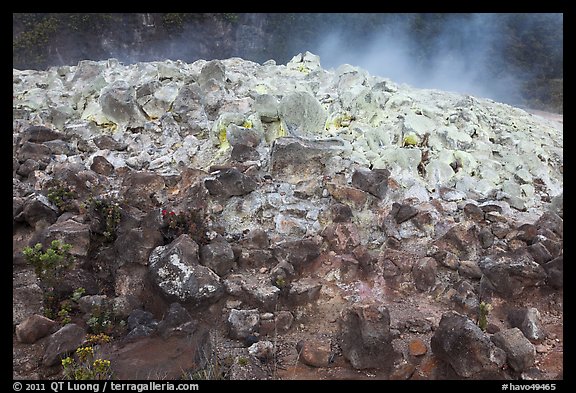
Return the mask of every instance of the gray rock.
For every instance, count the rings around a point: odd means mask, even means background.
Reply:
[[[248,349],[248,353],[262,361],[266,361],[272,359],[274,356],[274,344],[270,341],[260,341],[251,345]]]
[[[228,242],[220,235],[208,244],[204,245],[200,248],[200,264],[209,268],[221,277],[227,275],[231,270],[233,266],[235,258],[232,248]]]
[[[534,364],[536,352],[534,345],[526,338],[518,328],[511,328],[494,334],[491,338],[492,342],[498,347],[504,350],[507,357],[507,361],[511,368],[518,372],[524,371],[530,368]]]
[[[372,170],[365,168],[359,168],[354,171],[351,179],[352,185],[381,199],[385,198],[388,188],[388,179],[391,173],[386,169],[378,169]]]
[[[320,134],[324,129],[326,121],[328,116],[326,111],[317,99],[308,92],[300,91],[286,94],[279,103],[279,116],[286,125],[287,129],[291,135],[315,137]]]
[[[248,161],[256,161],[260,160],[260,155],[258,151],[253,147],[241,144],[234,145],[230,154],[232,160],[242,163]]]
[[[392,369],[395,361],[399,359],[400,354],[395,350],[392,344],[392,335],[390,331],[390,317],[388,309],[382,305],[354,305],[344,309],[338,321],[340,343],[343,355],[355,369],[375,368],[388,371]]]
[[[29,142],[25,142],[19,150],[17,156],[20,163],[22,163],[29,159],[33,160],[41,164],[43,169],[50,162],[50,155],[51,153],[50,148],[43,144]]]
[[[76,221],[71,219],[64,221],[59,221],[47,228],[46,241],[48,244],[54,240],[59,240],[63,243],[71,244],[70,254],[79,257],[87,257],[90,244],[90,226],[87,224],[82,224]]]
[[[535,308],[521,308],[519,309],[512,309],[508,314],[508,321],[511,327],[515,327],[519,328],[527,339],[536,342],[540,342],[545,339],[547,335],[543,327],[539,311]]]
[[[237,168],[229,168],[222,171],[220,171],[213,177],[205,179],[204,183],[210,194],[221,197],[225,199],[229,198],[232,196],[243,196],[253,191],[257,188],[257,184],[253,178],[242,173]]]
[[[325,162],[335,155],[345,150],[343,143],[335,141],[315,141],[303,140],[292,137],[286,137],[275,140],[270,153],[270,172],[273,177],[281,178],[288,182],[295,184],[305,179],[310,179],[323,174],[325,170]]]
[[[32,269],[28,269],[24,270],[14,271],[13,276],[13,288],[12,292],[13,302],[13,326],[21,323],[27,318],[36,314],[43,315],[44,307],[44,295],[43,291],[40,287],[40,282]]]
[[[548,274],[547,283],[555,289],[559,289],[563,287],[563,256],[560,256],[547,263],[543,266],[547,274]]]
[[[347,205],[342,203],[337,203],[330,206],[331,217],[333,222],[341,223],[342,222],[350,222],[353,215],[351,208]]]
[[[322,284],[316,279],[308,277],[304,277],[297,281],[292,282],[288,295],[289,297],[289,302],[296,305],[300,305],[305,304],[316,301],[319,297]]]
[[[136,264],[147,265],[151,251],[163,243],[163,237],[159,230],[150,226],[144,226],[141,228],[118,229],[117,233],[117,237],[114,243],[114,247],[118,256],[119,265],[128,264]]]
[[[254,148],[258,146],[262,141],[264,136],[262,132],[254,128],[248,128],[239,126],[232,123],[227,126],[226,131],[226,137],[229,142],[232,146],[242,145]]]
[[[87,295],[81,297],[78,301],[78,305],[80,309],[83,313],[88,314],[92,313],[94,309],[102,309],[108,305],[108,297],[105,295]]]
[[[460,261],[457,271],[463,276],[468,277],[474,279],[480,279],[482,276],[482,271],[479,267],[476,261],[463,260],[465,261]]]
[[[19,165],[17,170],[16,171],[17,174],[24,177],[27,177],[32,173],[40,168],[40,164],[36,161],[32,159],[28,158],[23,163]]]
[[[76,324],[72,323],[66,325],[48,337],[48,344],[42,359],[42,364],[48,367],[53,366],[59,363],[60,359],[66,356],[75,350],[84,343],[86,336],[86,331]]]
[[[434,286],[436,282],[437,264],[434,258],[430,257],[424,257],[417,261],[414,265],[412,269],[412,276],[413,276],[415,285],[418,290],[423,292],[431,290]]]
[[[545,228],[550,230],[554,233],[560,238],[563,238],[563,219],[556,214],[550,211],[545,211],[542,215],[534,224],[539,229]]]
[[[131,312],[128,318],[127,323],[128,329],[132,330],[133,329],[139,326],[145,326],[154,329],[157,327],[158,323],[154,318],[152,312],[146,311],[140,309],[136,309]]]
[[[20,217],[26,221],[31,227],[36,228],[39,226],[49,225],[55,223],[58,216],[58,212],[48,199],[44,196],[40,194],[33,194],[26,199],[23,205],[22,212],[16,217],[19,221]]]
[[[166,337],[183,326],[183,325],[191,323],[194,327],[195,324],[189,312],[178,302],[170,303],[170,306],[163,319],[157,324],[157,329],[160,333],[162,337]]]
[[[217,301],[223,294],[223,288],[219,276],[210,269],[198,263],[198,246],[188,235],[184,234],[179,237],[168,246],[159,246],[152,251],[149,258],[149,271],[153,281],[159,288],[164,295],[176,301],[187,302],[197,305]]]
[[[491,231],[486,229],[482,229],[479,234],[479,239],[481,247],[484,249],[491,247],[494,242],[494,236]]]
[[[99,103],[103,114],[116,123],[128,124],[132,126],[143,126],[146,119],[136,101],[136,93],[134,88],[127,82],[123,80],[117,80],[103,90],[100,95],[99,99]]]
[[[279,120],[279,103],[277,99],[272,95],[268,94],[261,94],[256,97],[253,106],[253,110],[259,115],[262,122],[269,123]]]
[[[464,206],[464,207],[463,211],[465,216],[466,217],[474,221],[479,222],[483,221],[485,217],[485,213],[482,208],[474,204],[470,203],[469,203]]]
[[[226,79],[225,72],[225,65],[219,60],[211,60],[204,65],[201,70],[198,80],[199,85],[204,89],[208,86],[208,83],[211,79],[217,82],[221,83],[225,83]]]
[[[273,247],[273,251],[274,255],[278,261],[287,263],[297,268],[303,267],[320,255],[321,249],[321,243],[319,238],[309,238],[306,239],[290,241],[286,241],[278,244]]]
[[[460,280],[454,287],[456,292],[452,295],[451,299],[455,307],[455,310],[470,316],[476,316],[478,312],[478,308],[480,303],[478,297],[474,288],[469,281],[465,280]]]
[[[230,338],[242,340],[259,331],[260,323],[260,314],[257,309],[245,310],[231,309],[227,319]]]
[[[440,323],[431,339],[431,349],[436,357],[449,364],[460,377],[473,379],[482,378],[488,378],[496,376],[502,376],[501,368],[507,359],[504,351],[493,344],[485,333],[469,318],[454,311],[443,313]]]
[[[34,343],[41,338],[53,333],[58,329],[58,323],[41,315],[35,314],[27,318],[16,326],[16,338],[20,343],[30,344]]]
[[[419,213],[418,209],[414,207],[409,205],[401,204],[394,202],[390,214],[395,220],[398,225],[414,217]]]
[[[506,297],[513,297],[523,292],[526,287],[542,285],[545,281],[547,276],[544,268],[536,263],[525,249],[521,249],[514,252],[505,252],[481,258],[478,264],[484,276],[491,284],[495,291]]]

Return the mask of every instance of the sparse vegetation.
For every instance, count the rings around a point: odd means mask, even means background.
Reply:
[[[75,353],[75,358],[69,357],[62,359],[61,363],[63,367],[65,379],[72,380],[104,380],[111,379],[112,375],[111,368],[111,362],[108,360],[98,358],[94,359],[94,350],[92,346],[87,346],[78,348]]]
[[[72,246],[71,244],[63,243],[59,240],[53,240],[48,248],[44,251],[41,243],[36,243],[34,247],[25,247],[23,253],[27,261],[34,267],[36,275],[38,276],[42,283],[49,287],[53,287],[57,285],[57,279],[62,271],[70,267],[75,259],[70,253]]]
[[[481,302],[479,306],[478,326],[484,331],[486,330],[488,323],[488,318],[487,320],[488,315],[492,309],[492,305],[489,303]]]
[[[88,209],[90,217],[100,223],[97,230],[104,238],[104,242],[111,242],[115,240],[117,236],[117,231],[121,218],[121,209],[118,201],[111,197],[96,197],[98,198],[91,197],[85,204]]]

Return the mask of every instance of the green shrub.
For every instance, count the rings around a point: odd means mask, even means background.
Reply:
[[[76,359],[69,357],[62,359],[61,363],[64,369],[64,378],[70,380],[102,380],[111,379],[112,374],[111,369],[111,362],[100,358],[94,359],[94,352],[93,347],[89,346],[81,347],[76,350]]]
[[[62,270],[69,268],[74,261],[74,257],[69,252],[73,245],[63,243],[58,240],[53,240],[49,248],[43,251],[41,243],[36,243],[34,247],[24,247],[23,253],[28,263],[32,265],[38,278],[46,285],[53,287],[57,284],[57,279]]]

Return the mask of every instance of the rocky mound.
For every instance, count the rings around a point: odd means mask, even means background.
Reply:
[[[169,61],[123,65],[114,59],[40,71],[14,71],[13,180],[14,377],[62,378],[61,360],[102,332],[114,339],[95,345],[98,355],[110,361],[114,378],[312,378],[329,379],[362,378],[394,379],[498,378],[549,379],[562,377],[563,165],[562,123],[493,101],[433,90],[413,89],[346,64],[335,70],[323,70],[318,57],[306,51],[282,66],[270,60],[262,65],[237,58],[187,63]],[[40,242],[38,260],[57,262],[34,269],[23,250]],[[72,261],[64,267],[55,255],[66,255]],[[52,244],[54,239],[71,246],[69,251]]]

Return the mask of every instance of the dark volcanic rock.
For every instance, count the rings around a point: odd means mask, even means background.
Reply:
[[[507,361],[511,368],[518,372],[521,372],[528,369],[534,364],[536,352],[534,346],[522,333],[519,328],[511,328],[497,333],[492,336],[491,339],[494,344],[500,348],[503,349],[507,356]]]
[[[507,359],[503,350],[495,346],[488,337],[474,322],[464,315],[452,311],[443,314],[442,318],[431,340],[431,348],[435,356],[449,364],[460,377],[469,378],[479,378],[502,377],[501,368]]]
[[[412,273],[414,281],[416,288],[420,291],[428,291],[433,288],[436,281],[437,264],[433,257],[426,257],[421,259],[413,266]]]
[[[539,311],[535,308],[521,308],[519,309],[512,309],[508,314],[508,320],[511,326],[519,328],[521,330],[525,337],[536,342],[540,342],[546,338],[546,333],[543,328]]]
[[[418,214],[418,209],[412,206],[398,203],[394,203],[392,209],[390,213],[394,218],[397,224],[400,224],[414,217]]]
[[[365,168],[359,168],[354,171],[351,179],[352,185],[381,199],[384,198],[388,189],[388,179],[391,173],[386,169],[376,169],[372,170]]]
[[[210,194],[221,197],[225,199],[234,196],[240,196],[245,195],[255,190],[258,184],[249,176],[245,175],[235,168],[229,168],[218,172],[213,178],[206,178],[204,183]]]
[[[223,287],[217,274],[210,269],[199,264],[198,257],[198,246],[188,235],[184,234],[167,246],[159,246],[151,252],[149,259],[149,271],[154,282],[166,297],[183,302],[191,302],[195,304],[209,303],[218,300],[223,294]]]
[[[388,309],[382,305],[354,305],[343,310],[341,316],[338,321],[340,332],[340,341],[343,355],[352,365],[356,369],[376,368],[389,371],[400,354],[392,347],[392,336],[390,332],[390,317]]]
[[[51,335],[48,339],[49,340],[42,361],[43,365],[48,366],[52,366],[58,364],[63,356],[64,357],[75,350],[85,342],[86,331],[76,324],[71,323],[66,325],[56,332]]]
[[[200,248],[200,264],[209,268],[220,276],[224,276],[230,272],[235,260],[233,251],[230,245],[222,236],[218,236],[210,243],[205,245]]]

